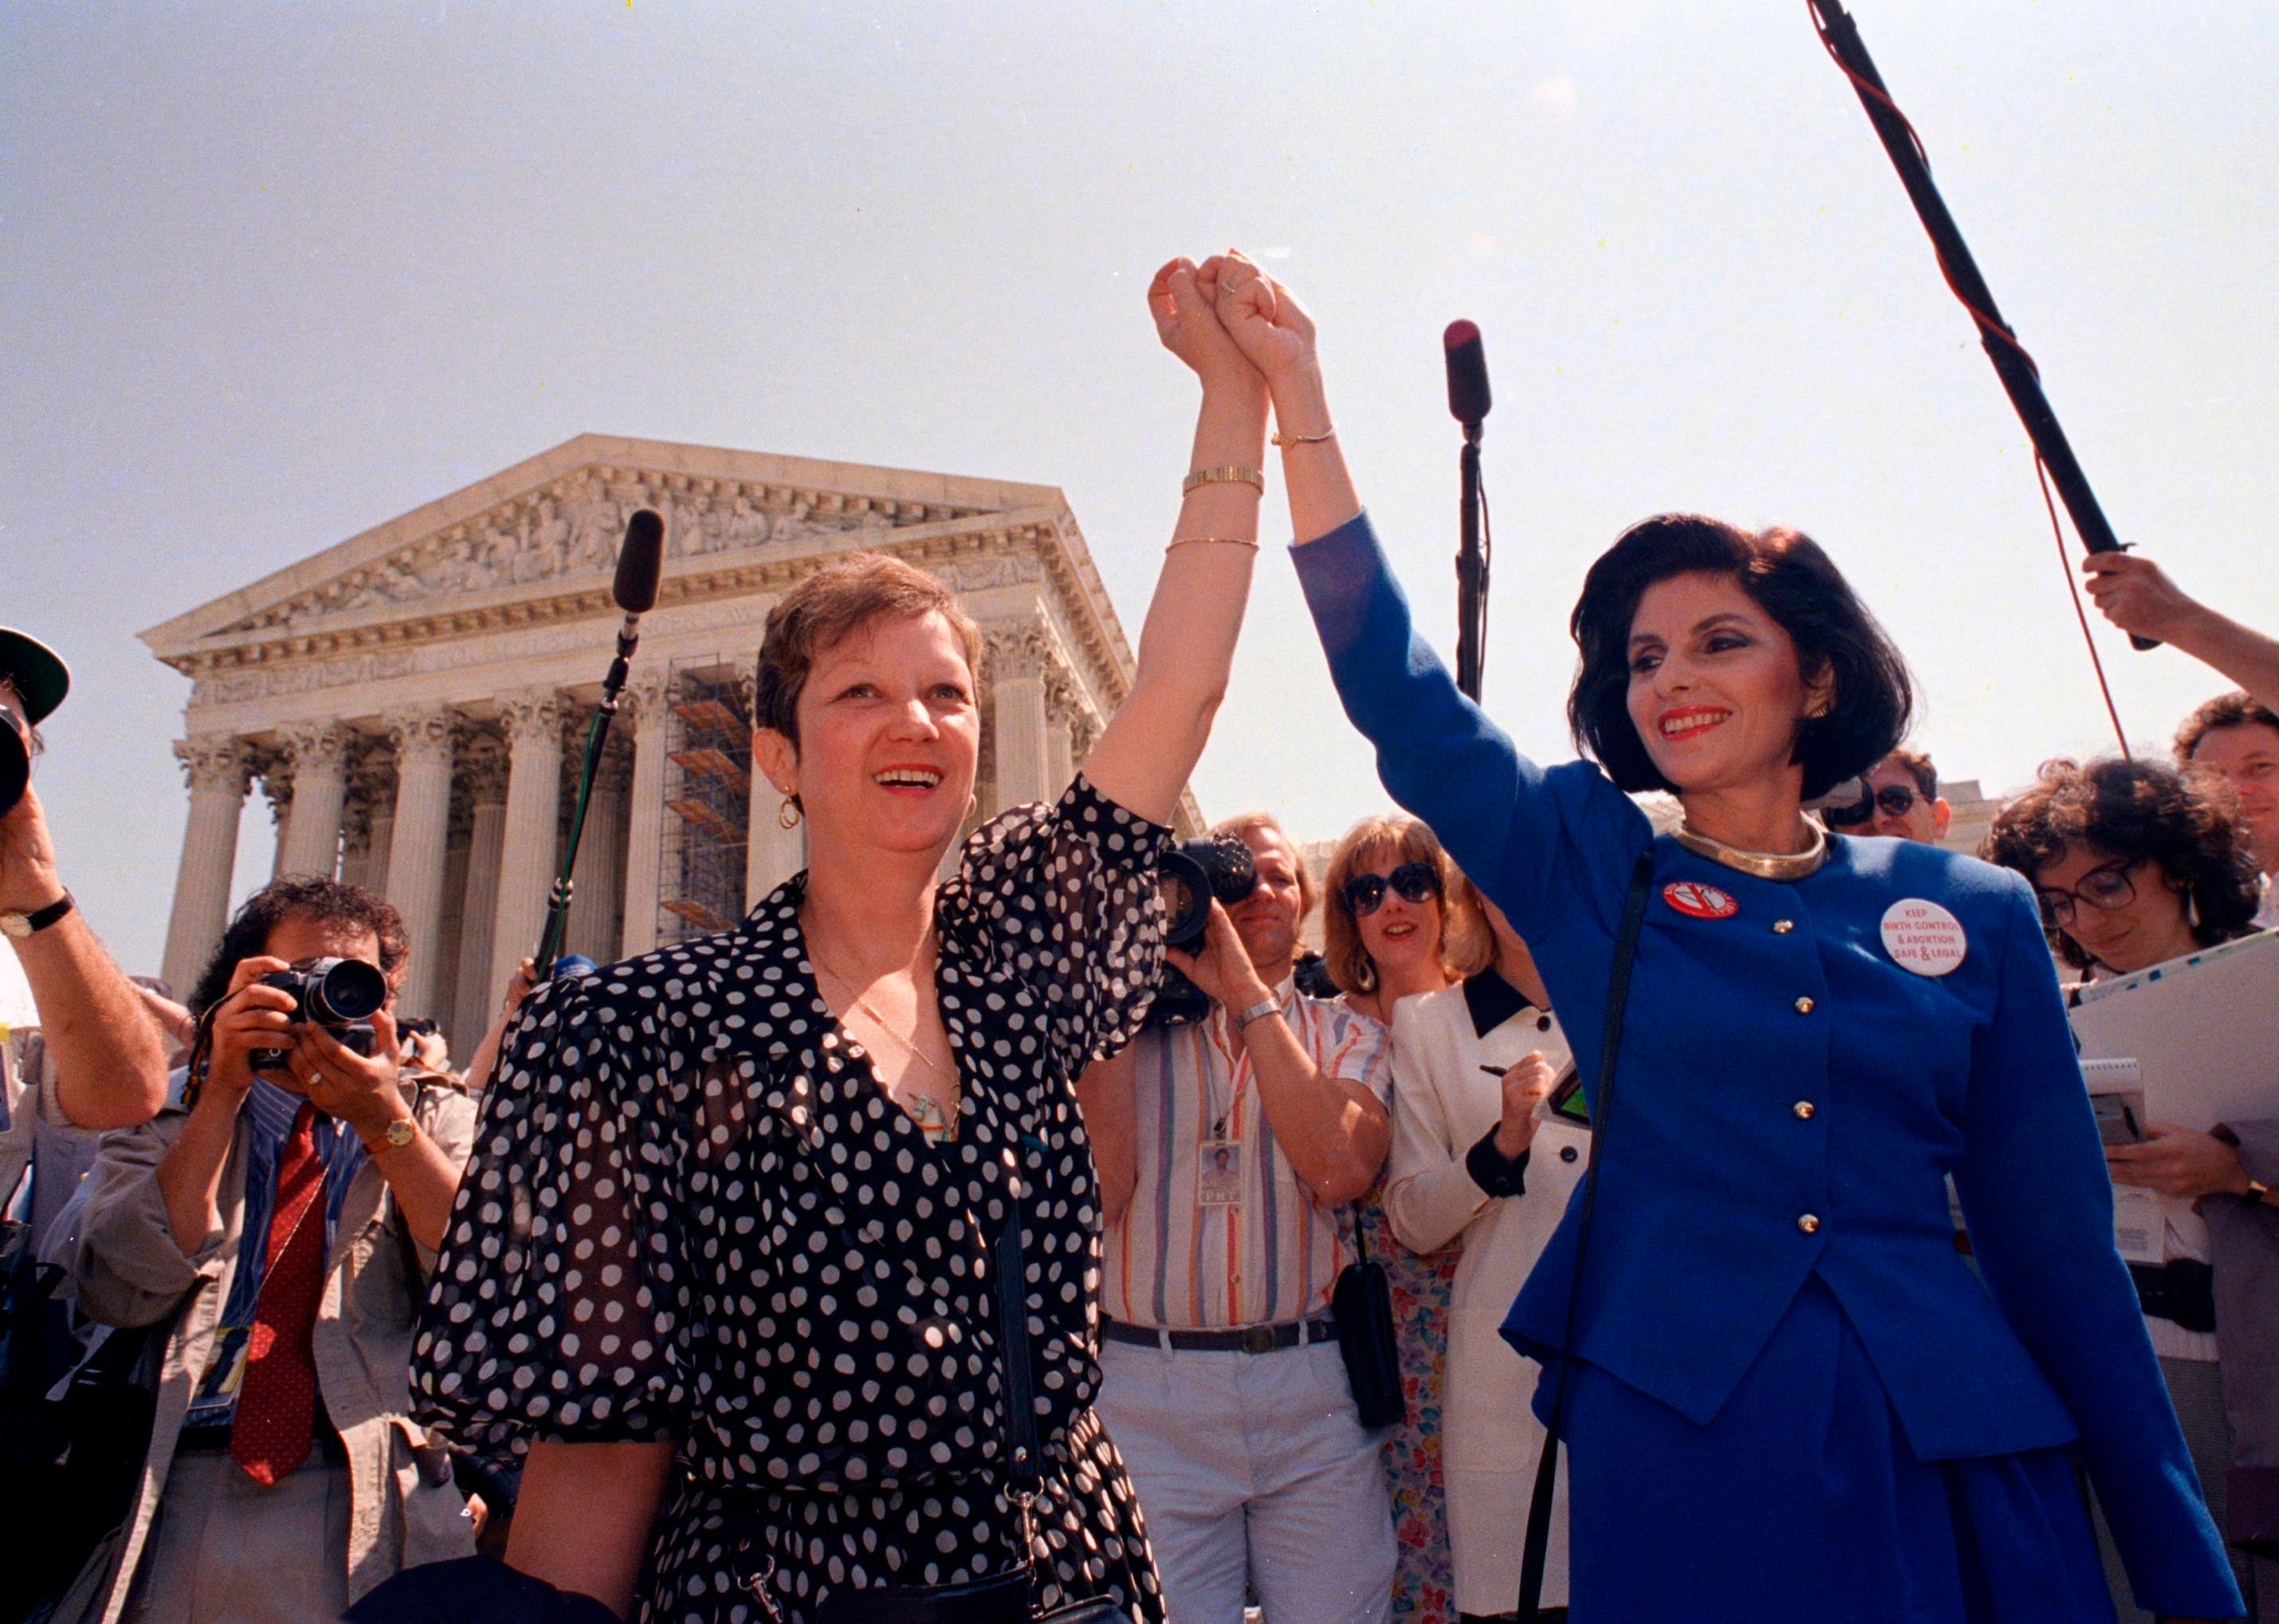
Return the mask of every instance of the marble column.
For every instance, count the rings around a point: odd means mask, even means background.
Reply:
[[[630,754],[617,741],[602,755],[589,801],[587,817],[572,872],[572,899],[565,933],[565,949],[607,965],[618,959],[618,915],[623,899],[627,801],[633,770]]]
[[[161,972],[179,999],[186,998],[219,943],[226,923],[239,825],[250,773],[247,752],[235,739],[223,738],[180,740],[173,747],[188,780],[189,807]]]
[[[501,696],[500,711],[508,742],[509,769],[503,851],[490,958],[489,1001],[494,1009],[503,999],[517,963],[534,950],[555,877],[558,851],[563,706],[557,690],[541,687]]]
[[[634,676],[622,700],[630,712],[633,741],[632,776],[628,794],[626,855],[625,865],[620,953],[626,957],[650,952],[657,945],[658,879],[664,834],[664,783],[668,734],[670,687],[668,672],[650,670]]]
[[[270,808],[273,837],[272,858],[270,878],[273,881],[284,872],[283,863],[287,854],[293,796],[293,775],[290,759],[282,750],[273,749],[262,752],[256,770]]]
[[[1048,764],[1045,676],[1047,652],[1042,634],[1032,625],[990,630],[989,643],[996,769],[996,805],[984,809],[991,814],[1048,797],[1055,792],[1047,783]]]
[[[468,1057],[495,1015],[496,1006],[490,994],[490,970],[504,831],[507,771],[504,746],[495,735],[482,732],[471,739],[462,756],[471,808],[467,869],[461,906],[456,994],[453,1000],[454,1046],[463,1058]]]
[[[387,734],[396,753],[396,792],[392,816],[384,820],[375,809],[372,839],[376,866],[380,853],[386,852],[386,875],[374,877],[403,916],[411,951],[397,1006],[411,1015],[434,1015],[443,1006],[441,935],[445,872],[449,849],[455,714],[437,706],[391,716],[386,719]]]
[[[280,845],[280,873],[331,878],[335,875],[345,795],[349,730],[336,721],[297,724],[284,730],[293,766],[293,813]]]
[[[1074,774],[1074,762],[1071,734],[1078,714],[1078,703],[1065,671],[1054,670],[1048,678],[1046,750],[1046,777],[1050,793],[1056,797],[1064,792]]]

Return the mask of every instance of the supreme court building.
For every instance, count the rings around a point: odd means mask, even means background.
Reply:
[[[381,891],[403,911],[413,946],[399,1014],[438,1017],[464,1058],[490,1022],[516,961],[533,951],[567,828],[579,757],[620,617],[610,597],[617,548],[632,511],[652,507],[665,519],[666,558],[658,607],[647,617],[579,851],[566,946],[602,962],[725,924],[803,863],[803,834],[779,827],[778,800],[749,760],[751,671],[768,608],[790,585],[848,550],[874,548],[902,557],[947,581],[986,633],[978,816],[1059,793],[1129,687],[1134,660],[1063,494],[1056,488],[587,434],[337,545],[142,634],[157,657],[193,680],[180,757],[189,804],[165,956],[164,975],[185,996],[224,931],[243,803],[257,783],[276,821],[278,874],[329,874]]]

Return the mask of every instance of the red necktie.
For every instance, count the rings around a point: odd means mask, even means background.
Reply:
[[[230,1455],[255,1481],[272,1487],[304,1460],[312,1442],[318,1386],[311,1337],[324,1275],[324,1222],[315,1208],[323,1187],[323,1168],[313,1143],[314,1107],[303,1103],[279,1153],[275,1195],[266,1241],[265,1265],[232,1424]]]

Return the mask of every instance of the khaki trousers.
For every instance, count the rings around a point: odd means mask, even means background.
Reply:
[[[224,1452],[200,1450],[174,1458],[162,1496],[150,1551],[127,1617],[142,1624],[306,1624],[337,1620],[348,1605],[347,1559],[350,1486],[347,1467],[327,1461],[314,1449],[303,1466],[272,1489],[257,1484]]]

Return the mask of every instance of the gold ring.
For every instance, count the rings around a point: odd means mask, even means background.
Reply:
[[[303,1078],[304,1088],[314,1088],[318,1083],[322,1075],[320,1071],[313,1070]]]

